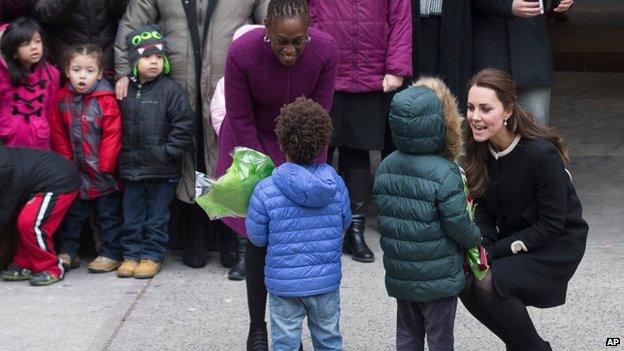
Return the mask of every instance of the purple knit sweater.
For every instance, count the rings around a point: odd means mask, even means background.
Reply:
[[[269,43],[264,42],[265,28],[250,31],[231,44],[226,62],[225,75],[226,115],[219,136],[219,148],[215,176],[220,177],[229,167],[232,161],[230,153],[236,145],[249,147],[269,155],[277,167],[285,162],[285,156],[280,150],[274,130],[281,107],[302,96],[312,99],[329,111],[331,106],[336,76],[337,65],[339,56],[337,43],[329,35],[311,27],[308,33],[311,38],[295,65],[289,67],[282,65],[272,51]],[[240,235],[246,236],[244,220],[240,219],[227,218],[223,221]],[[326,161],[325,151],[315,160],[320,163]]]

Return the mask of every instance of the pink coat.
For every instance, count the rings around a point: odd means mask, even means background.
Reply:
[[[381,91],[383,77],[387,74],[407,77],[412,75],[412,32],[410,0],[310,0],[309,4],[311,19],[311,26],[319,29],[331,35],[337,42],[340,49],[340,59],[335,90],[351,93]]]
[[[33,73],[29,75],[27,80],[18,87],[12,86],[5,61],[0,56],[0,142],[6,146],[13,147],[27,147],[46,150],[51,150],[49,120],[56,95],[60,87],[60,75],[58,70],[47,62],[42,62],[36,65]]]
[[[53,106],[53,101],[60,85],[60,76],[58,70],[46,62],[37,64],[34,72],[29,75],[28,80],[18,87],[11,86],[6,64],[0,61],[0,139],[5,146],[16,147],[28,147],[46,150],[50,150],[50,133],[49,120]]]

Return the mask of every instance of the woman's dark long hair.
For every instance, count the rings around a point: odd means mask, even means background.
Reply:
[[[43,44],[43,52],[39,63],[44,62],[46,58],[47,49],[45,43],[44,33],[40,25],[34,20],[22,17],[20,17],[11,22],[5,31],[0,42],[0,51],[5,62],[6,62],[10,79],[11,85],[17,87],[28,78],[30,71],[23,67],[16,56],[19,48],[24,42],[29,42],[36,33],[40,33]]]
[[[558,150],[565,163],[569,162],[568,152],[562,137],[550,128],[537,123],[533,117],[519,106],[517,99],[515,83],[509,74],[497,69],[487,68],[474,75],[468,84],[468,90],[475,86],[491,89],[495,92],[498,99],[503,105],[506,111],[513,111],[505,127],[513,134],[528,139],[543,138],[552,142]],[[464,164],[468,185],[473,196],[477,198],[485,196],[490,175],[487,168],[488,148],[487,142],[475,142],[472,131],[469,127],[465,129],[464,136],[466,148],[466,153]]]

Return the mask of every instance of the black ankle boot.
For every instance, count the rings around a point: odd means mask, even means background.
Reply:
[[[240,281],[245,279],[245,259],[246,239],[238,237],[236,239],[237,252],[236,263],[233,265],[228,274],[228,279]]]
[[[364,239],[365,223],[365,216],[361,215],[353,215],[351,225],[345,235],[343,246],[343,251],[348,254],[352,254],[354,260],[361,262],[374,262],[375,258],[373,252],[368,247]]]
[[[247,340],[247,351],[269,351],[268,344],[268,336],[267,332],[266,323],[264,325],[258,328],[254,328],[250,327],[250,328]]]

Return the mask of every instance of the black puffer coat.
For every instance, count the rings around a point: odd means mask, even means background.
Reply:
[[[135,77],[131,77],[127,96],[121,103],[123,137],[122,142],[122,149],[118,160],[119,174],[122,180],[135,181],[153,179],[162,179],[179,178],[181,174],[181,157],[191,146],[193,136],[195,132],[194,115],[186,95],[182,87],[167,77],[161,75],[154,80],[141,84]]]
[[[51,50],[50,61],[62,70],[60,66],[63,53],[71,45],[87,43],[95,44],[104,51],[104,70],[114,70],[114,42],[119,20],[124,12],[129,0],[33,0],[33,11],[44,25],[50,42],[48,46]]]

